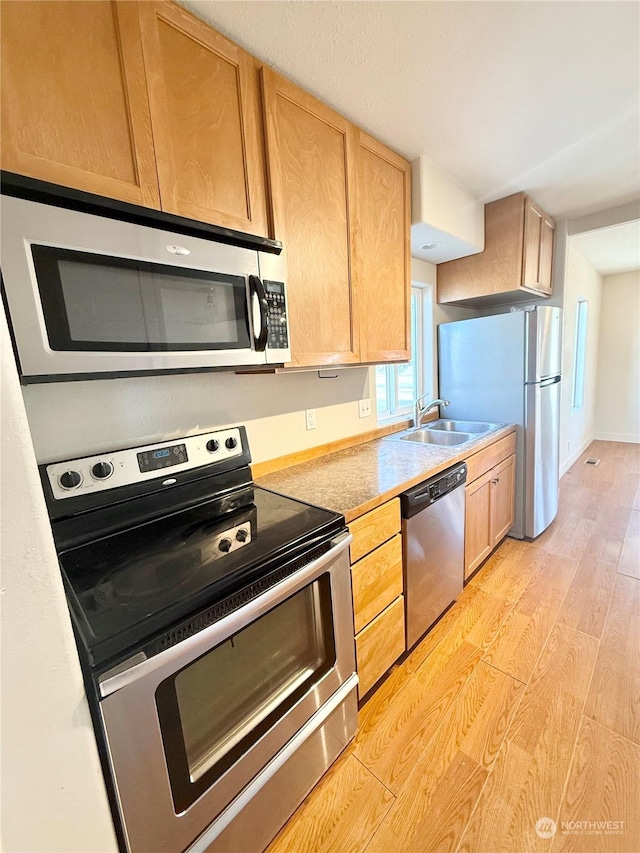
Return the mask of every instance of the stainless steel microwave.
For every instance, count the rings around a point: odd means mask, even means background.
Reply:
[[[287,301],[282,259],[275,255],[13,197],[3,196],[0,254],[4,289],[23,383],[61,379],[114,376],[136,373],[195,370],[278,364],[290,361]]]

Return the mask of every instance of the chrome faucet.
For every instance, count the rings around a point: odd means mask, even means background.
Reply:
[[[439,398],[431,401],[423,407],[421,403],[428,395],[428,393],[419,397],[414,404],[414,425],[413,429],[417,429],[421,427],[422,418],[433,408],[439,406],[446,407],[450,405],[450,401]]]

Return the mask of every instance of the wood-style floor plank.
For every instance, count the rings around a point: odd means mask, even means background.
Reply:
[[[349,752],[338,760],[314,789],[267,849],[267,853],[360,853],[364,849],[394,800],[393,795]]]
[[[428,663],[419,674],[415,674],[402,688],[377,721],[376,727],[367,733],[359,732],[355,741],[355,756],[394,794],[399,791],[420,755],[482,657],[482,649],[463,641],[452,654],[442,653],[437,649],[430,657]]]
[[[548,849],[549,841],[539,837],[535,830],[535,823],[542,817],[556,818],[569,768],[582,710],[587,694],[597,651],[597,640],[561,625],[555,625],[511,725],[492,771],[489,776],[458,849],[470,853],[484,853],[498,851],[524,853]]]
[[[636,510],[632,510],[630,516],[619,561],[618,571],[623,574],[640,579],[640,512]]]
[[[604,629],[590,691],[584,713],[595,721],[640,745],[640,580],[618,573]]]
[[[555,853],[634,853],[640,849],[640,747],[614,733],[588,718],[583,717],[567,787],[551,849]]]
[[[548,637],[556,616],[577,569],[577,563],[536,548],[530,548],[535,569],[533,576],[515,605],[502,624],[494,641],[487,651],[485,661],[524,682],[528,682]]]
[[[401,794],[392,807],[367,849],[367,853],[385,853],[389,851],[454,849],[476,801],[524,691],[524,685],[489,666],[480,663],[464,687],[408,777]]]
[[[599,536],[591,536],[586,552],[580,561],[577,571],[560,610],[558,621],[597,638],[601,638],[618,569],[618,563],[622,549],[620,541],[607,539]]]

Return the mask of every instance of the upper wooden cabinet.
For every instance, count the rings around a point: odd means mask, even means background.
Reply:
[[[174,4],[148,1],[139,4],[140,19],[161,199],[163,210],[197,220],[264,236],[268,236],[258,71],[251,56],[201,21]]]
[[[6,0],[2,5],[2,169],[121,200],[155,208],[160,206],[137,6],[134,2],[46,0]]]
[[[283,241],[285,250],[293,367],[408,360],[410,356],[410,164],[283,77],[266,68],[262,70],[268,165],[275,237]]]
[[[411,223],[410,196],[411,176],[409,163],[369,136],[360,131],[358,153],[358,208],[356,242],[360,353],[361,362],[384,362],[410,359],[410,235]]]
[[[360,362],[355,279],[352,261],[356,196],[356,128],[344,118],[284,78],[265,67],[262,71],[268,165],[275,237],[283,241],[287,268],[287,293],[293,367],[330,364],[351,364]]]
[[[481,253],[438,265],[437,278],[438,302],[474,305],[493,305],[529,299],[533,296],[550,296],[552,291],[553,242],[555,223],[525,193],[518,193],[485,206],[485,249]]]

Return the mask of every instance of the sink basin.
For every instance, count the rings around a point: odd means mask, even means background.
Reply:
[[[498,424],[487,422],[481,422],[457,420],[450,420],[442,419],[426,425],[426,429],[435,431],[456,432],[463,433],[482,434],[496,428]]]
[[[462,444],[474,438],[473,434],[461,432],[457,432],[429,431],[422,428],[416,431],[403,434],[398,434],[397,439],[402,440],[444,446],[450,446]],[[397,436],[388,436],[391,438]]]

